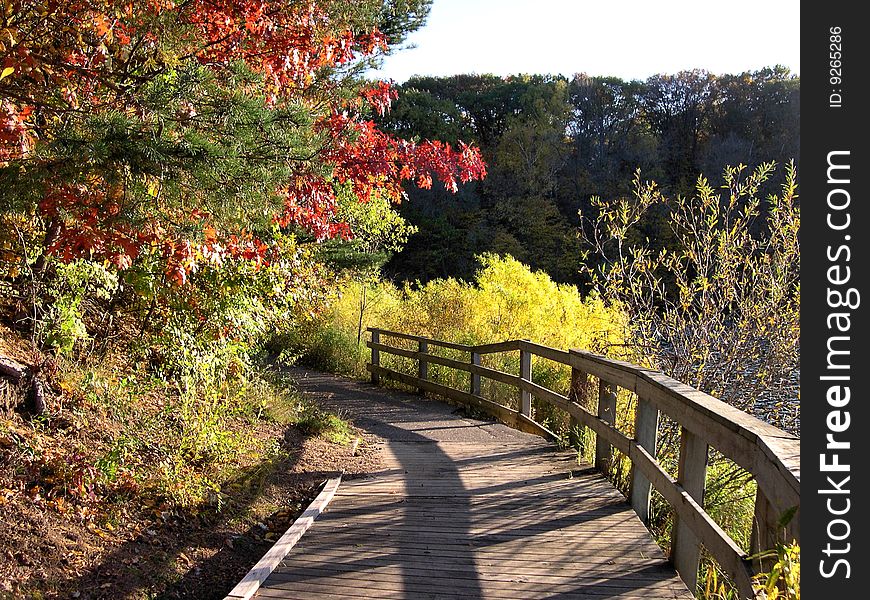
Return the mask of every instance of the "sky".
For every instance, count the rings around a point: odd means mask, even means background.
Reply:
[[[737,73],[780,64],[800,74],[799,0],[487,0],[434,0],[426,26],[410,35],[406,43],[417,47],[402,50],[386,58],[382,69],[368,72],[370,77],[403,82],[413,75],[448,75],[467,73],[506,75],[524,73],[573,75],[582,71],[590,75],[615,76],[625,79],[645,79],[651,75],[700,68],[716,74]]]

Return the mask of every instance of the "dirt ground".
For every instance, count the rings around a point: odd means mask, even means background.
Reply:
[[[0,599],[24,598],[127,599],[223,598],[307,506],[329,476],[341,470],[348,477],[379,469],[378,438],[358,431],[359,443],[342,445],[305,434],[292,426],[285,428],[269,422],[258,422],[252,435],[274,438],[281,446],[280,461],[254,465],[236,481],[221,487],[225,495],[218,510],[184,510],[132,500],[112,507],[110,518],[95,518],[79,506],[70,506],[45,493],[45,481],[39,481],[40,473],[24,475],[14,466],[26,444],[20,443],[34,427],[21,416],[7,413],[3,423],[4,435],[0,437]],[[81,432],[69,424],[53,422],[52,438],[62,450],[65,437],[81,439]]]

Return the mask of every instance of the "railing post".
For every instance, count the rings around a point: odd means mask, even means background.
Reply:
[[[659,412],[649,401],[638,397],[635,425],[635,438],[638,444],[642,447],[652,456],[656,457],[657,436]],[[651,487],[649,480],[636,468],[632,465],[632,474],[630,486],[630,497],[632,507],[645,524],[649,524],[649,510]]]
[[[380,343],[380,332],[376,329],[371,329],[371,341],[373,345],[371,349],[371,365],[374,367],[380,367],[379,350],[373,346]],[[374,370],[372,370],[371,377],[371,382],[377,386],[379,383],[379,374]]]
[[[708,445],[699,437],[685,428],[681,428],[681,442],[679,460],[678,482],[702,508],[705,485],[708,450]],[[696,591],[698,570],[700,558],[700,544],[698,539],[687,525],[675,516],[673,529],[670,560],[691,592]]]
[[[588,389],[588,374],[572,366],[570,387],[568,396],[569,400],[586,408],[588,403],[587,401]],[[572,415],[569,422],[569,444],[573,447],[580,448],[583,438],[581,431],[582,424]]]
[[[479,374],[475,373],[471,373],[470,382],[470,392],[472,395],[479,396],[481,392],[481,379]],[[471,365],[481,366],[481,355],[475,352],[471,352]]]
[[[428,362],[421,356],[418,361],[418,378],[424,381],[428,379]],[[424,354],[428,352],[428,342],[419,339],[418,344],[418,351],[420,354]],[[423,394],[426,392],[422,387],[418,387],[418,394]]]
[[[531,357],[530,352],[520,349],[520,375],[521,379],[532,382]],[[520,414],[531,419],[531,393],[521,388]]]
[[[777,541],[791,542],[791,537],[785,536],[789,539],[781,540],[778,535],[780,515],[776,514],[774,507],[759,486],[756,493],[753,523],[750,540],[750,550],[752,555],[757,555],[776,547]],[[753,567],[756,572],[767,572],[773,567],[774,558],[759,558],[753,560]]]
[[[598,406],[598,417],[611,425],[615,425],[616,401],[617,397],[616,392],[616,387],[612,384],[600,379],[599,383]],[[603,436],[597,435],[596,442],[595,467],[603,473],[607,473],[609,469],[612,455],[612,450],[611,446]]]

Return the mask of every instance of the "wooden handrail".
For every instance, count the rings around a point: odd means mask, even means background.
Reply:
[[[643,521],[648,521],[650,490],[654,487],[674,509],[675,519],[670,559],[691,591],[695,588],[701,545],[708,551],[735,583],[742,598],[754,598],[752,583],[753,567],[748,555],[706,513],[703,500],[708,451],[710,446],[752,474],[758,484],[752,540],[753,552],[774,547],[782,514],[799,509],[800,500],[800,439],[662,373],[581,350],[559,350],[521,339],[482,345],[460,344],[370,327],[371,362],[367,366],[376,384],[381,376],[484,410],[510,426],[550,438],[556,435],[534,421],[531,409],[532,396],[568,413],[573,422],[591,429],[596,435],[596,466],[606,472],[612,446],[628,458],[632,465],[630,502]],[[671,477],[655,458],[659,415],[663,413],[682,427],[678,478]],[[530,374],[533,355],[571,367],[572,392],[568,397],[534,383]],[[630,438],[616,427],[614,412],[617,386],[638,394],[634,438]],[[480,378],[492,379],[520,390],[519,411],[480,396]],[[459,390],[427,379],[427,365],[431,363],[470,373],[469,391]],[[516,375],[481,366],[482,354],[520,352],[520,373]],[[599,379],[598,410],[594,412],[577,402],[573,392],[578,382],[587,382],[590,375]],[[381,366],[380,355],[390,354],[418,361],[417,377]],[[430,346],[469,352],[467,362],[430,353]],[[418,342],[416,352],[382,343],[381,336]],[[796,514],[786,527],[786,535],[799,541],[798,519]]]

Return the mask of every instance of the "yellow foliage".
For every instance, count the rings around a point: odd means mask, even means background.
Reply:
[[[362,306],[362,328],[375,327],[468,344],[487,343],[521,338],[558,348],[581,348],[602,352],[611,350],[624,342],[625,318],[619,307],[606,306],[598,296],[583,298],[575,286],[555,283],[544,271],[532,272],[529,267],[512,258],[488,254],[481,257],[482,267],[472,285],[451,278],[432,281],[415,289],[409,286],[399,289],[387,281],[374,284],[350,282],[326,313],[325,318],[333,326],[356,338]],[[363,292],[367,302],[360,303]]]
[[[502,259],[490,255],[483,258],[483,269],[478,278],[478,299],[485,309],[489,303],[488,319],[489,329],[495,337],[514,338],[528,338],[539,343],[560,348],[577,347],[606,353],[614,344],[623,344],[626,323],[623,312],[616,307],[607,307],[598,296],[582,298],[576,287],[564,284],[556,284],[543,272],[532,273],[528,267],[509,257]],[[487,318],[486,310],[482,317]]]
[[[302,331],[297,342],[309,361],[324,369],[365,377],[369,351],[365,346],[367,326],[471,345],[518,339],[526,339],[560,349],[581,348],[626,359],[624,342],[627,325],[624,313],[619,307],[607,305],[597,296],[582,297],[576,286],[554,283],[546,273],[531,271],[529,267],[512,258],[488,254],[481,257],[481,268],[472,284],[449,278],[434,280],[418,287],[397,287],[385,281],[369,282],[349,281],[316,323]],[[538,358],[533,363],[533,380],[562,393],[567,392],[570,380],[570,368]],[[468,374],[430,363],[429,378],[463,390],[468,386]],[[513,374],[518,372],[518,357],[515,352],[483,356],[483,365]],[[485,379],[482,394],[510,406],[516,402],[515,390]],[[413,374],[416,368],[414,361],[381,353],[382,366]],[[562,419],[541,406],[538,416],[557,429],[563,428]],[[429,351],[460,360],[469,360],[468,354],[430,347]],[[388,338],[383,342],[410,349],[417,349],[411,342]]]
[[[770,554],[775,555],[776,560],[770,572],[757,575],[755,579],[755,586],[757,591],[762,593],[765,600],[800,600],[800,547],[794,540],[790,545],[778,544],[776,550]]]

